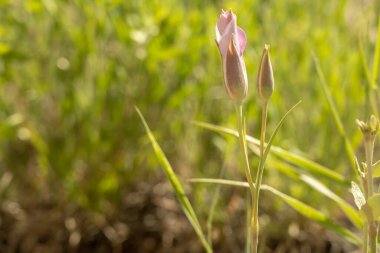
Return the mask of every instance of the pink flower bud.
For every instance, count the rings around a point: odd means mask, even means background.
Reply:
[[[269,54],[269,45],[265,45],[262,56],[259,69],[257,80],[257,87],[258,93],[261,99],[265,102],[269,100],[274,90],[274,79],[272,67]]]
[[[232,100],[239,101],[243,100],[246,97],[248,89],[248,85],[246,69],[243,54],[246,43],[246,36],[244,31],[236,25],[236,16],[231,9],[226,12],[222,10],[222,12],[216,26],[216,41],[222,58],[223,66],[223,70],[225,86],[227,93]]]

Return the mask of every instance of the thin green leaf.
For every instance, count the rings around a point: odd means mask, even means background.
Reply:
[[[277,125],[268,142],[266,145],[266,147],[263,156],[263,162],[264,164],[268,155],[272,145],[275,137],[277,134],[279,130],[283,124],[286,118],[290,113],[290,112],[298,106],[302,101],[297,102],[292,108],[289,109],[281,119]]]
[[[216,209],[216,208],[220,194],[220,185],[217,186],[219,187],[216,187],[212,200],[211,207],[210,205],[210,210],[208,214],[207,223],[207,236],[209,245],[212,247],[212,231],[214,216]],[[225,172],[226,168],[226,164],[225,164],[227,159],[226,158],[223,166],[219,174],[219,178],[224,177]],[[230,153],[227,149],[226,156]]]
[[[303,181],[312,187],[316,190],[329,198],[337,203],[342,210],[347,216],[350,220],[357,228],[362,229],[363,227],[363,221],[357,211],[348,203],[336,194],[333,192],[326,186],[319,181],[314,178],[310,177],[306,175],[301,175],[301,180]]]
[[[308,218],[333,231],[347,239],[349,241],[356,245],[361,245],[363,240],[353,233],[342,226],[338,225],[325,214],[302,202],[281,192],[267,185],[263,185],[263,190],[267,190],[271,192],[277,196],[281,198],[301,214]]]
[[[270,150],[270,154],[271,153],[306,170],[315,175],[321,176],[332,181],[346,186],[350,186],[350,182],[345,179],[341,174],[337,173],[330,169],[326,167],[308,159],[295,154],[273,145]],[[195,125],[221,134],[225,134],[233,136],[238,137],[237,131],[227,128],[207,123],[203,122],[193,122]],[[257,139],[248,135],[247,136],[247,142],[248,142],[256,146],[260,146],[260,141]]]
[[[233,180],[222,179],[204,178],[193,178],[186,180],[191,183],[205,183],[218,184],[222,185],[235,186],[249,188],[249,186],[248,182],[237,181]]]
[[[355,166],[358,173],[361,178],[364,178],[365,176],[365,174],[361,168],[361,166],[360,166],[356,156],[355,157]]]
[[[279,197],[288,204],[294,209],[301,214],[306,217],[318,223],[326,228],[339,234],[345,238],[349,241],[356,245],[362,245],[362,239],[357,236],[350,231],[343,227],[337,224],[326,215],[318,210],[288,195],[287,195],[272,187],[267,185],[262,185],[260,189],[268,191]],[[191,179],[187,181],[197,183],[207,183],[220,184],[234,186],[245,187],[249,187],[248,182],[243,182],[230,180],[218,179],[211,179],[202,178],[198,179]]]
[[[135,108],[145,128],[147,134],[152,145],[156,155],[160,163],[164,170],[166,175],[170,182],[174,190],[184,212],[193,227],[201,242],[207,253],[211,253],[212,250],[207,241],[203,233],[200,225],[196,215],[180,183],[171,166],[164,153],[160,147],[151,131],[139,109],[136,106]]]
[[[366,57],[364,51],[362,39],[359,39],[359,49],[360,57],[365,74],[365,76],[369,85],[370,89],[376,89],[376,85],[373,79],[372,80],[372,76],[370,73],[369,67],[367,63]]]
[[[274,167],[280,171],[284,173],[290,177],[295,180],[300,180],[307,184],[315,190],[332,200],[337,204],[355,226],[359,229],[363,229],[363,221],[360,216],[357,210],[344,200],[336,194],[330,189],[318,180],[314,178],[304,174],[300,174],[293,166],[281,161],[277,161],[271,160],[271,163],[269,165]]]
[[[375,100],[373,91],[376,90],[376,85],[375,81],[371,75],[369,69],[364,51],[362,39],[360,37],[359,42],[359,54],[363,69],[367,80],[366,85],[366,92],[367,100],[369,100],[369,103],[371,107],[372,112],[374,113],[377,118],[378,116],[378,111]]]
[[[380,177],[380,160],[378,161],[372,165],[372,171],[373,175],[371,175],[375,178],[376,178]]]
[[[376,220],[379,220],[380,218],[380,194],[376,194],[372,196],[368,199],[368,204],[370,207]]]
[[[220,187],[217,187],[215,190],[210,209],[207,220],[207,239],[210,246],[212,246],[212,231],[214,216],[218,200],[220,192]]]
[[[340,135],[344,142],[345,147],[348,158],[354,171],[357,172],[356,169],[354,159],[355,157],[353,149],[351,144],[346,134],[341,120],[339,115],[335,104],[331,93],[329,89],[318,59],[314,54],[313,57],[316,69],[323,91],[328,103],[329,107],[334,119],[337,128]]]
[[[375,52],[374,56],[373,65],[372,79],[375,83],[375,84],[377,88],[377,84],[376,84],[378,77],[379,70],[380,54],[380,17],[379,15],[378,26],[377,39]]]

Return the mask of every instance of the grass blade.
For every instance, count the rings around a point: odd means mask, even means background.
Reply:
[[[316,222],[330,230],[331,230],[342,236],[352,243],[356,245],[362,245],[362,239],[344,227],[337,224],[326,215],[318,210],[300,201],[281,192],[267,185],[263,185],[263,190],[267,190],[279,197],[287,203],[297,211],[304,216]]]
[[[260,189],[268,191],[272,193],[276,196],[280,198],[288,204],[294,209],[301,214],[306,217],[318,223],[329,230],[333,231],[342,236],[352,243],[356,245],[362,245],[362,239],[357,236],[350,231],[343,227],[337,224],[326,215],[310,206],[270,186],[266,185],[262,185]],[[219,179],[211,179],[202,178],[198,179],[191,179],[187,181],[194,183],[207,183],[220,184],[232,186],[249,187],[247,182]]]
[[[189,221],[193,227],[207,253],[211,253],[212,250],[207,241],[203,233],[200,225],[196,215],[180,183],[171,166],[164,153],[160,147],[151,131],[139,109],[136,106],[135,108],[145,128],[147,134],[152,145],[156,155],[160,163],[164,170],[166,175],[170,182],[174,190],[183,210]]]
[[[207,237],[209,245],[212,247],[212,229],[214,216],[216,208],[220,194],[220,186],[219,184],[217,188],[216,186],[215,192],[214,192],[211,204],[210,209],[207,220]],[[226,165],[224,164],[220,172],[220,173],[219,177],[223,177],[225,173],[225,171]]]
[[[266,147],[263,156],[263,162],[264,164],[268,155],[272,145],[275,137],[277,134],[279,130],[283,124],[286,118],[290,113],[290,112],[298,106],[302,101],[297,102],[292,108],[289,109],[281,119],[277,125],[268,142],[266,145]]]
[[[359,215],[356,209],[355,209],[348,203],[339,196],[333,192],[326,186],[319,181],[314,178],[310,177],[306,175],[301,175],[301,180],[303,181],[316,190],[329,198],[338,204],[341,209],[347,216],[350,220],[358,229],[362,229],[363,227],[363,221]]]
[[[375,89],[376,89],[376,84],[373,79],[371,74],[370,73],[369,67],[367,63],[366,57],[364,51],[362,39],[359,39],[359,49],[360,57],[364,72],[365,72],[365,76],[369,85],[370,90]]]
[[[334,119],[336,126],[341,137],[343,139],[347,155],[353,169],[356,173],[355,158],[354,152],[352,146],[347,137],[341,120],[331,93],[329,89],[325,78],[320,65],[318,58],[314,55],[313,54],[313,58],[318,76],[325,96],[327,100],[329,107]]]
[[[377,91],[376,86],[375,79],[373,79],[373,76],[371,76],[369,69],[364,51],[362,39],[360,37],[359,42],[359,54],[363,69],[367,80],[366,85],[366,101],[367,105],[365,106],[369,107],[370,106],[373,113],[377,116],[378,116],[378,112],[375,100],[375,96],[374,91]],[[365,116],[368,117],[370,113],[367,113],[369,114]]]
[[[379,69],[380,55],[380,17],[379,15],[378,26],[377,39],[375,53],[373,63],[373,70],[372,79],[375,83],[376,87],[377,87],[376,83],[378,78]]]
[[[374,218],[377,220],[379,220],[380,218],[380,194],[376,193],[378,194],[375,194],[368,199],[368,204],[372,210]]]
[[[274,167],[294,180],[302,181],[312,188],[330,199],[336,203],[345,214],[355,227],[359,229],[363,229],[363,221],[360,216],[356,209],[343,199],[336,194],[324,184],[318,180],[314,178],[304,174],[300,174],[293,166],[282,161],[275,161],[273,158],[269,166]]]
[[[300,167],[305,169],[309,172],[315,175],[321,176],[334,182],[346,186],[350,186],[350,182],[345,179],[341,174],[337,173],[330,169],[313,161],[298,155],[285,150],[279,147],[273,145],[270,150],[270,154],[271,153],[279,157]],[[234,130],[227,128],[207,123],[203,122],[192,122],[196,125],[203,128],[216,132],[220,134],[225,134],[233,136],[238,137],[238,132]],[[247,142],[248,142],[256,146],[260,146],[260,141],[257,139],[248,135],[247,136]]]
[[[296,154],[290,152],[283,149],[279,148],[272,147],[272,149],[273,153],[284,160],[293,164],[301,168],[303,168],[310,172],[312,174],[316,176],[322,176],[327,179],[345,186],[349,186],[350,182],[347,180],[340,174],[327,167],[324,166],[311,160]]]

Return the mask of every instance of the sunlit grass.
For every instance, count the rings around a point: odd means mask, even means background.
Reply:
[[[353,154],[363,154],[361,136],[354,123],[356,118],[364,118],[379,111],[380,7],[378,1],[300,1],[296,0],[276,1],[176,1],[172,0],[152,1],[6,1],[0,1],[0,195],[3,201],[12,201],[28,208],[31,198],[36,205],[47,202],[72,205],[104,217],[114,217],[123,204],[124,197],[133,187],[142,182],[153,183],[165,180],[149,144],[134,108],[139,106],[148,122],[154,126],[154,134],[179,177],[217,178],[224,163],[226,177],[241,181],[239,167],[234,160],[238,155],[237,149],[226,139],[237,135],[234,129],[236,120],[223,88],[220,57],[215,46],[214,26],[221,9],[233,8],[239,15],[239,23],[247,29],[248,44],[245,56],[250,87],[246,106],[247,132],[252,136],[259,136],[260,124],[255,82],[261,50],[264,43],[271,43],[271,56],[276,78],[276,90],[271,101],[268,129],[274,129],[276,123],[291,105],[302,99],[302,104],[278,134],[268,158],[268,169],[263,183],[276,182],[275,188],[301,201],[324,210],[337,209],[346,215],[356,229],[362,225],[346,203],[353,201],[346,191],[357,175],[353,167]],[[204,203],[208,196],[201,196],[206,186],[197,183],[190,198],[195,207]],[[226,214],[219,204],[215,205],[212,229],[221,225]],[[252,167],[256,168],[258,140],[248,137]],[[325,202],[315,182],[304,178],[304,174],[320,181],[324,194],[331,199]],[[228,201],[224,194],[217,194],[222,205]],[[206,208],[200,208],[200,217],[207,217]],[[225,162],[222,153],[226,150],[231,152]],[[291,177],[283,177],[284,173],[295,175],[296,180]],[[279,205],[273,203],[273,210],[282,209]]]

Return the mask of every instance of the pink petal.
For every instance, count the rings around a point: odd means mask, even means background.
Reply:
[[[244,99],[247,94],[248,85],[247,84],[247,78],[244,60],[241,56],[237,45],[235,40],[236,36],[234,34],[230,41],[229,46],[225,60],[224,69],[224,75],[225,85],[227,92],[231,99],[236,100],[240,100]]]
[[[217,23],[216,28],[217,40],[224,34],[227,27],[229,23],[230,23],[234,20],[236,20],[236,16],[233,13],[231,9],[226,12],[222,10],[222,14],[221,14]]]
[[[245,32],[239,27],[237,27],[237,33],[239,45],[240,55],[241,57],[245,49],[247,40]]]
[[[231,39],[233,33],[237,34],[236,17],[232,12],[230,9],[228,12],[224,12],[222,13],[218,22],[216,26],[216,38],[219,49],[222,56],[224,58],[228,49],[229,43]]]

